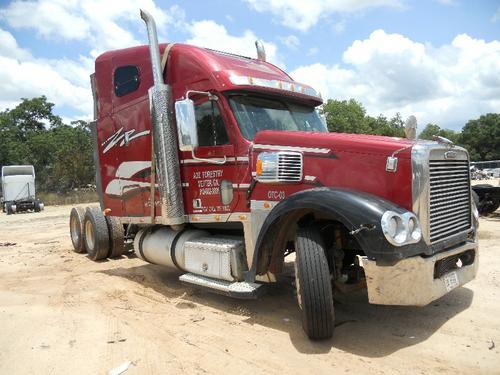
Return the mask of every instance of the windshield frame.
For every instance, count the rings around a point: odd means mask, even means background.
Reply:
[[[233,97],[241,97],[241,96],[272,101],[278,103],[285,108],[299,130],[268,129],[264,129],[269,131],[298,132],[296,131],[306,132],[328,132],[327,124],[317,111],[318,106],[314,106],[312,103],[289,96],[279,95],[274,95],[260,92],[246,91],[234,91],[229,93],[225,93],[226,100],[232,115],[234,118],[238,131],[245,140],[252,142],[256,134],[263,130],[257,130],[251,138],[246,130],[245,132],[244,124],[240,124],[239,117],[235,111]],[[315,128],[310,130],[300,129],[300,125],[296,117],[297,111],[293,111],[291,107],[296,106],[307,108],[317,113],[318,118],[322,125],[322,129]]]

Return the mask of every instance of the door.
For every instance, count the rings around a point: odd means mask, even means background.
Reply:
[[[228,215],[236,205],[239,196],[232,190],[236,183],[237,170],[234,146],[230,143],[228,135],[218,102],[213,100],[209,100],[205,97],[195,103],[195,112],[197,125],[199,146],[193,153],[187,152],[182,152],[182,176],[185,205],[189,214],[194,216],[194,221],[225,221]]]

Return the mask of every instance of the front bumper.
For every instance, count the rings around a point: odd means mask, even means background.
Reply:
[[[364,257],[358,256],[359,265],[363,267],[365,272],[369,302],[373,304],[390,305],[401,305],[424,306],[446,294],[451,291],[450,286],[445,283],[445,278],[454,271],[459,281],[457,286],[461,286],[474,279],[477,273],[479,257],[477,241],[469,241],[464,244],[427,258],[416,256],[404,259],[391,266],[377,266],[375,261]],[[439,278],[434,278],[436,262],[455,255],[463,253],[470,250],[475,252],[473,263],[451,271]]]

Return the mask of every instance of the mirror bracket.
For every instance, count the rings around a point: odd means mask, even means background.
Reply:
[[[221,165],[225,164],[227,162],[227,158],[224,154],[224,159],[219,161],[219,160],[208,159],[200,158],[195,155],[195,153],[194,149],[191,150],[192,158],[195,160],[199,161],[204,162]]]
[[[209,100],[214,101],[216,101],[220,99],[215,95],[210,92],[206,91],[188,90],[186,93],[186,99],[189,99],[189,95],[192,94],[194,94],[207,95]]]

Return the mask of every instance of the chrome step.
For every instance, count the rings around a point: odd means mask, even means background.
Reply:
[[[255,299],[259,297],[264,288],[261,287],[264,285],[250,282],[231,282],[223,280],[218,280],[190,273],[187,273],[180,276],[179,280],[184,283],[193,286],[205,289],[212,292],[240,299]]]

